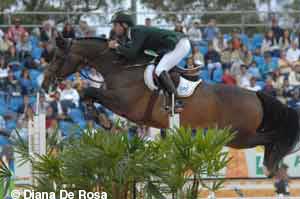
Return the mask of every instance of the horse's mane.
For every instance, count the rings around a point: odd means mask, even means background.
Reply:
[[[82,40],[94,40],[106,42],[108,41],[108,39],[104,37],[79,37],[77,38],[74,39],[81,41]]]

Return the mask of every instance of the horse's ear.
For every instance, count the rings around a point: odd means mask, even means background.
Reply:
[[[65,49],[67,44],[66,40],[60,32],[57,32],[56,39],[56,46],[61,49]]]

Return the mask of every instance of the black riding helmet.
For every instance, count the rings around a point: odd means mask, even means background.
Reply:
[[[111,23],[125,23],[130,27],[134,26],[134,21],[131,15],[128,13],[121,11],[122,12],[118,12],[114,14],[111,20]]]

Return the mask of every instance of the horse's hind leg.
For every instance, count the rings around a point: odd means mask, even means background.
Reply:
[[[267,170],[268,171],[265,171],[266,176],[270,177],[274,176],[276,171],[278,170],[280,162],[283,156],[281,155],[279,149],[278,151],[278,146],[275,144],[269,144],[265,145],[264,157],[264,161],[263,163]]]

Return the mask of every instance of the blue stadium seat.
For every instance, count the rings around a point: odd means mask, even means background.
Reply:
[[[263,46],[262,45],[263,40],[264,38],[262,34],[255,34],[252,39],[252,47],[255,48]]]
[[[251,49],[251,45],[249,39],[249,37],[245,34],[241,33],[243,34],[240,34],[240,38],[243,44],[243,45],[247,46],[248,49]]]
[[[29,97],[29,103],[32,105],[36,103],[36,95],[33,95]]]
[[[70,111],[68,113],[69,117],[70,116],[74,123],[78,123],[84,121],[84,116],[81,110],[77,108],[72,108],[74,109],[70,109]]]
[[[229,34],[224,34],[224,36],[223,36],[225,41],[227,42],[231,40],[232,38],[233,37]]]
[[[17,121],[13,120],[7,120],[6,122],[6,126],[7,130],[11,131],[17,128]]]
[[[0,115],[6,115],[9,111],[7,105],[8,104],[2,103],[4,104],[0,103]]]
[[[206,46],[200,46],[199,49],[200,53],[204,55],[208,52],[208,47]]]
[[[79,135],[81,131],[80,126],[79,124],[74,124],[74,123],[67,121],[59,121],[59,129],[64,137],[67,137],[71,135],[72,134],[74,134]],[[79,125],[79,128],[78,126]]]
[[[15,71],[14,72],[14,76],[17,77],[15,78],[19,80],[21,78],[22,70],[20,69]]]
[[[30,77],[32,81],[32,84],[33,88],[38,88],[39,86],[37,81],[39,76],[41,73],[40,71],[34,69],[30,69],[29,72]]]
[[[9,104],[9,109],[16,112],[22,105],[23,103],[23,97],[21,96],[12,96],[10,99],[9,103],[8,106]]]
[[[10,144],[8,139],[6,139],[8,138],[0,135],[0,146],[9,145]]]
[[[264,57],[262,56],[254,56],[253,59],[257,64],[258,67],[264,65],[265,61],[264,62]]]
[[[222,68],[218,68],[214,71],[213,76],[213,81],[216,83],[222,83],[223,72]]]

